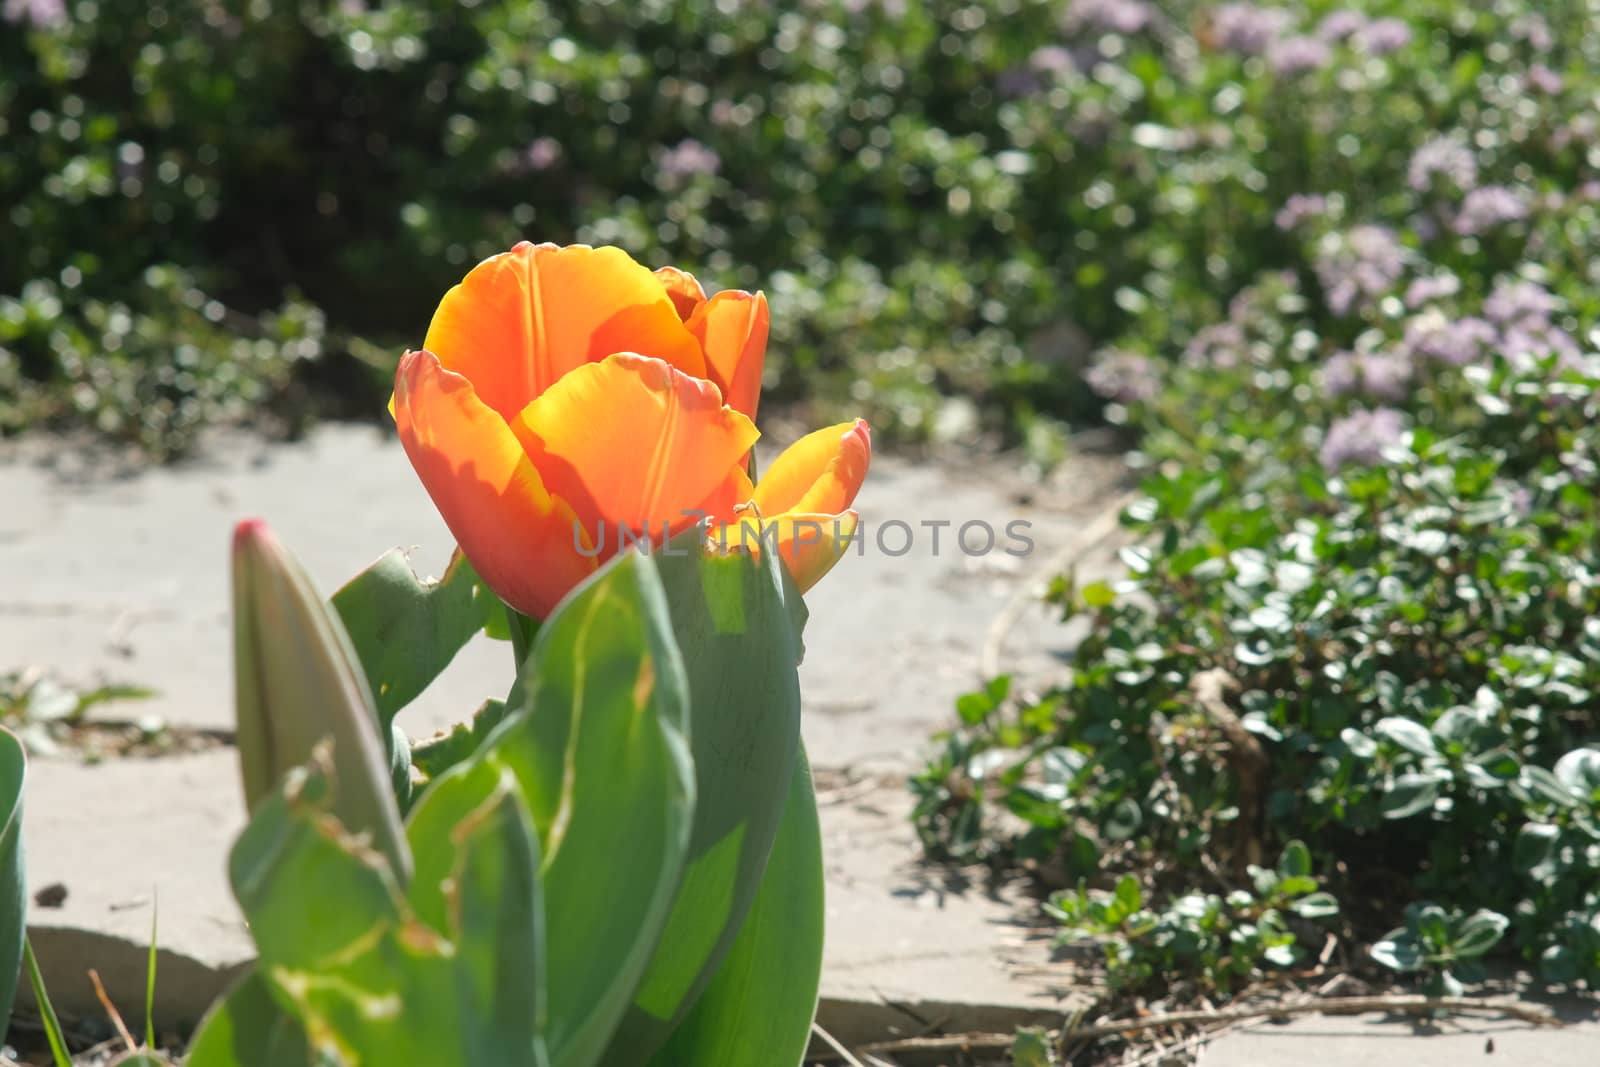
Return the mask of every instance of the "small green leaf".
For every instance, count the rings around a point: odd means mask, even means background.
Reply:
[[[1117,598],[1115,591],[1106,583],[1102,581],[1096,581],[1081,588],[1079,595],[1086,606],[1097,609],[1108,607],[1115,603]]]
[[[1373,959],[1384,966],[1401,973],[1410,973],[1421,969],[1424,963],[1424,955],[1420,947],[1412,937],[1402,929],[1394,931],[1374,944],[1369,951]]]
[[[1500,941],[1509,924],[1508,917],[1487,909],[1477,911],[1465,919],[1456,933],[1452,947],[1456,956],[1462,959],[1472,959],[1482,956]]]
[[[1293,840],[1286,845],[1280,857],[1277,867],[1278,874],[1283,878],[1298,877],[1309,877],[1312,872],[1312,861],[1310,851],[1304,843],[1298,840]]]
[[[1021,1028],[1016,1031],[1011,1050],[1012,1067],[1055,1067],[1058,1063],[1053,1045],[1047,1033],[1043,1030],[1035,1028]]]
[[[1331,894],[1326,892],[1314,892],[1293,902],[1290,906],[1295,913],[1303,918],[1313,920],[1332,917],[1338,914],[1340,909],[1337,899]]]
[[[1378,721],[1373,728],[1374,732],[1413,754],[1423,757],[1428,757],[1437,755],[1432,736],[1422,725],[1409,719],[1394,717],[1387,717]]]
[[[1143,823],[1143,812],[1137,801],[1130,797],[1124,797],[1115,804],[1103,827],[1106,837],[1114,841],[1128,840],[1137,833]]]
[[[1439,784],[1437,777],[1426,774],[1406,774],[1398,777],[1392,782],[1382,796],[1380,807],[1384,818],[1391,819],[1405,818],[1431,809],[1438,798]]]
[[[1552,824],[1528,823],[1518,832],[1513,848],[1513,865],[1520,872],[1529,873],[1549,863],[1556,853],[1561,833],[1560,828]]]
[[[1578,806],[1578,798],[1548,769],[1534,765],[1527,765],[1522,768],[1520,780],[1531,795],[1547,802],[1568,808]]]

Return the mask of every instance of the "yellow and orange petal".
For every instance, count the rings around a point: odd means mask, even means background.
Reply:
[[[754,419],[759,402],[770,323],[770,311],[764,294],[729,290],[718,293],[702,303],[685,324],[702,346],[709,376],[721,389],[728,405]]]
[[[553,492],[571,503],[592,530],[626,524],[632,531],[658,534],[664,524],[674,532],[692,526],[695,520],[687,515],[718,494],[759,435],[748,418],[723,404],[721,393],[711,382],[687,374],[660,360],[623,352],[573,370],[523,410],[512,423],[513,432]]]
[[[866,476],[871,456],[870,430],[865,420],[858,419],[811,432],[782,452],[757,482],[752,499],[763,515],[774,516],[788,512],[834,514],[844,511],[852,504]]]
[[[400,439],[412,464],[450,530],[482,579],[510,606],[529,616],[544,618],[564,594],[594,570],[597,561],[582,554],[590,546],[580,538],[577,515],[568,503],[553,494],[504,420],[477,396],[472,382],[444,368],[432,352],[418,351],[405,354],[397,371],[393,408]]]
[[[665,266],[655,270],[654,274],[663,286],[682,320],[687,321],[691,316],[707,299],[704,289],[693,274],[673,266]]]
[[[509,421],[571,370],[614,353],[629,351],[662,359],[688,374],[704,377],[707,371],[700,343],[686,328],[674,302],[659,277],[615,247],[536,245],[524,242],[479,264],[441,300],[428,330],[424,347],[435,354],[443,367],[469,379],[481,401]]]
[[[838,514],[794,513],[768,517],[758,515],[752,508],[727,523],[709,530],[708,538],[721,552],[746,551],[759,556],[764,549],[774,548],[784,561],[786,568],[802,593],[808,590],[838,562],[853,544],[859,523],[858,514],[851,509]]]

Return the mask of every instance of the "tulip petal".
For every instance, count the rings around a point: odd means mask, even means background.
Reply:
[[[624,352],[574,370],[529,405],[511,427],[554,493],[571,502],[596,536],[623,523],[633,532],[659,535],[664,525],[674,533],[695,524],[694,511],[711,499],[759,436],[749,418],[725,406],[715,384],[686,374],[660,360]]]
[[[575,542],[582,544],[577,515],[568,503],[551,493],[505,421],[476,395],[472,382],[444,368],[432,352],[416,351],[403,356],[395,380],[394,411],[400,439],[415,470],[468,559],[488,585],[514,609],[539,619],[547,615],[564,594],[596,568],[596,560],[582,555]]]
[[[654,273],[667,292],[682,320],[687,321],[691,316],[707,299],[704,289],[693,274],[672,266],[665,266],[657,269]]]
[[[773,516],[789,512],[836,514],[845,510],[852,504],[865,478],[871,457],[870,431],[865,420],[858,419],[815,431],[802,438],[780,454],[759,480],[751,499],[764,515]]]
[[[710,531],[707,537],[723,552],[742,550],[758,555],[764,548],[775,548],[782,557],[791,576],[802,593],[814,586],[843,556],[854,541],[860,518],[854,510],[838,514],[794,513],[762,518],[749,511],[731,522]]]
[[[537,245],[523,242],[508,252],[493,256],[474,267],[438,304],[423,347],[435,354],[443,367],[470,380],[479,399],[508,421],[573,368],[617,352],[632,351],[660,358],[692,375],[705,376],[705,361],[698,343],[685,327],[661,279],[619,249],[608,247]]]
[[[770,322],[769,308],[764,294],[725,289],[701,304],[685,324],[704,349],[708,375],[721,387],[728,405],[754,419],[759,401]]]

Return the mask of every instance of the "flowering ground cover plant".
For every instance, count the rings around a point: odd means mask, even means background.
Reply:
[[[233,550],[239,747],[251,820],[230,855],[229,875],[260,957],[200,1026],[185,1061],[195,1067],[502,1063],[546,1067],[798,1064],[808,1043],[821,962],[823,880],[816,807],[799,735],[798,667],[806,609],[799,593],[838,558],[832,541],[787,537],[797,511],[847,523],[871,453],[864,422],[806,436],[752,484],[753,417],[766,337],[766,298],[737,291],[707,297],[690,274],[646,271],[618,249],[522,245],[477,267],[441,302],[424,347],[401,361],[392,408],[402,441],[462,548],[444,579],[422,584],[394,552],[325,601],[259,519],[239,524]],[[413,746],[393,717],[482,629],[510,639],[514,662],[506,692],[451,732]],[[599,522],[667,524],[660,542],[595,553]],[[747,511],[781,532],[749,543],[726,543],[710,528]]]
[[[1218,318],[1219,304],[1263,269],[1296,261],[1277,215],[1427,195],[1430,227],[1470,237],[1496,256],[1541,217],[1543,193],[1524,172],[1576,189],[1594,144],[1594,16],[1583,5],[1445,0],[1273,3],[1028,0],[1021,2],[807,0],[803,5],[558,5],[531,0],[464,6],[450,0],[254,5],[217,20],[202,0],[147,4],[5,4],[0,42],[0,121],[18,147],[0,168],[0,199],[30,240],[0,265],[0,426],[72,418],[164,448],[181,449],[205,420],[289,408],[306,378],[356,389],[350,354],[377,363],[385,397],[392,354],[420,336],[439,291],[534,226],[556,240],[625,245],[647,262],[684,264],[721,286],[764,287],[781,298],[768,395],[866,411],[879,431],[916,437],[1003,429],[1049,458],[1053,419],[1094,415],[1080,375],[1087,352],[1115,340],[1148,309],[1161,309],[1178,340]],[[1339,302],[1388,270],[1373,247]],[[310,83],[325,106],[302,106]],[[1431,133],[1444,143],[1416,156]]]
[[[1296,947],[1213,937],[1216,912],[1192,903],[1219,884],[1242,885],[1290,840],[1306,843],[1313,882],[1337,898],[1346,959],[1422,974],[1435,992],[1460,988],[1491,949],[1517,958],[1551,984],[1599,984],[1600,869],[1594,863],[1600,689],[1600,391],[1594,270],[1583,254],[1599,221],[1583,118],[1569,108],[1579,39],[1553,27],[1559,13],[1507,8],[1514,16],[1408,7],[1405,23],[1364,11],[1281,10],[1275,30],[1253,9],[1230,4],[1242,21],[1215,24],[1237,59],[1236,133],[1289,107],[1306,128],[1306,166],[1270,138],[1266,155],[1297,174],[1249,195],[1274,198],[1274,263],[1221,294],[1228,303],[1209,317],[1152,299],[1098,357],[1089,378],[1129,434],[1145,497],[1125,511],[1127,577],[1112,585],[1059,576],[1052,599],[1085,630],[1069,675],[1039,694],[999,683],[966,699],[943,750],[916,780],[919,825],[930,851],[1032,869],[1052,888],[1073,932],[1108,936],[1115,966],[1129,983],[1229,990],[1323,945],[1327,933],[1300,915],[1286,924]],[[1100,921],[1128,877],[1152,918],[1135,931]],[[1502,28],[1501,46],[1461,51],[1492,23]]]

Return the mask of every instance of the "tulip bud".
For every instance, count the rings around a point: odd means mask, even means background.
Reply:
[[[334,782],[333,812],[350,832],[369,836],[372,846],[388,859],[398,882],[405,885],[413,868],[392,786],[376,709],[368,685],[339,617],[316,592],[306,574],[261,520],[247,520],[236,525],[232,553],[235,647],[237,741],[247,804],[252,810],[276,789],[289,771],[310,761],[317,743],[331,739]]]

